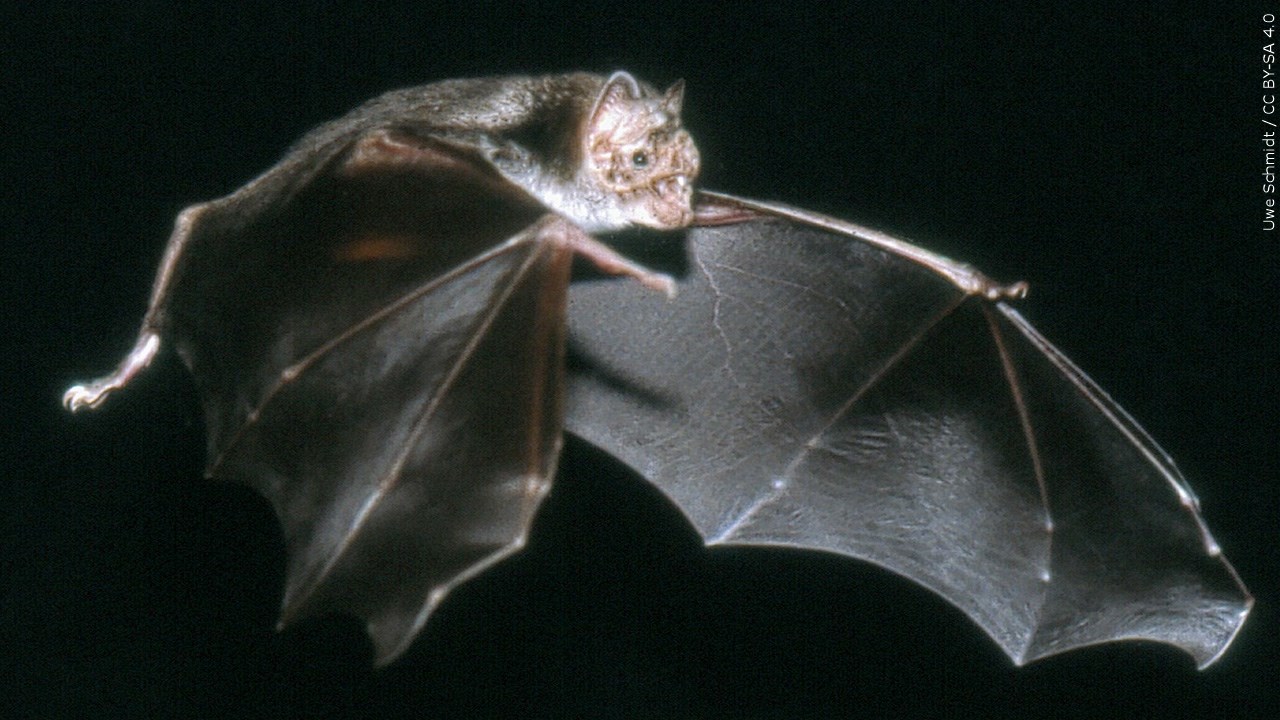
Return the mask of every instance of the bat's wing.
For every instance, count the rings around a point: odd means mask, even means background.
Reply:
[[[578,283],[570,293],[570,368],[566,428],[626,462],[666,492],[710,544],[772,545],[825,550],[871,561],[933,589],[975,620],[1019,664],[1081,646],[1128,638],[1159,640],[1185,649],[1202,667],[1214,661],[1232,640],[1251,606],[1251,598],[1207,531],[1191,493],[1172,461],[1123,410],[999,297],[1020,288],[999,288],[968,268],[864,228],[799,211],[708,194],[699,213],[726,222],[688,232],[689,270],[671,303],[624,283]]]
[[[564,308],[573,251],[567,238],[581,232],[548,214],[471,155],[467,148],[385,131],[363,133],[290,190],[263,202],[253,187],[184,212],[176,229],[167,283],[148,320],[190,366],[205,409],[209,442],[208,475],[253,486],[270,500],[281,520],[288,558],[281,625],[334,611],[366,620],[380,664],[398,656],[448,589],[519,547],[550,481],[561,442]]]

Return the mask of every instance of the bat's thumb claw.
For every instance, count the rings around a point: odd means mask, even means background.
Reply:
[[[1006,285],[999,284],[979,274],[976,283],[976,293],[991,301],[1023,299],[1029,290],[1028,282],[1020,281]]]
[[[995,281],[983,274],[966,265],[958,265],[946,260],[946,264],[934,267],[953,280],[960,289],[968,294],[980,296],[990,301],[1009,300],[1015,300],[1025,297],[1029,289],[1028,282],[1020,281],[1010,284],[1002,284]]]
[[[1025,297],[1029,290],[1029,286],[1027,282],[1023,281],[1019,281],[1009,285],[993,288],[997,296],[990,299],[998,299],[1002,298],[1011,299],[1021,299]]]

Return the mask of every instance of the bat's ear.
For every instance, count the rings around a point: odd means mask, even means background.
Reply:
[[[673,117],[679,117],[681,113],[685,87],[685,83],[683,79],[678,79],[665,91],[663,99],[662,108],[664,111]]]
[[[634,104],[641,96],[641,90],[637,81],[632,75],[624,71],[617,71],[611,75],[602,88],[596,100],[591,113],[588,128],[588,136],[610,137],[614,131],[634,114]]]
[[[608,79],[600,92],[597,107],[608,97],[615,96],[617,100],[635,100],[640,98],[641,90],[638,81],[629,73],[625,71],[616,71]]]

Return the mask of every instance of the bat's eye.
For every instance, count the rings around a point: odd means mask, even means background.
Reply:
[[[642,151],[636,151],[631,158],[633,166],[637,168],[643,168],[648,166],[649,162],[649,158],[646,152]]]

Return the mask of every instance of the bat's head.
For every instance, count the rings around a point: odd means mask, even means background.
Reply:
[[[639,225],[663,229],[686,227],[693,219],[692,201],[693,181],[699,172],[699,156],[689,133],[680,126],[680,113],[683,96],[683,81],[678,81],[661,93],[639,83],[628,73],[616,72],[605,82],[588,117],[584,135],[584,178],[609,198],[611,206],[607,224],[619,227]]]

